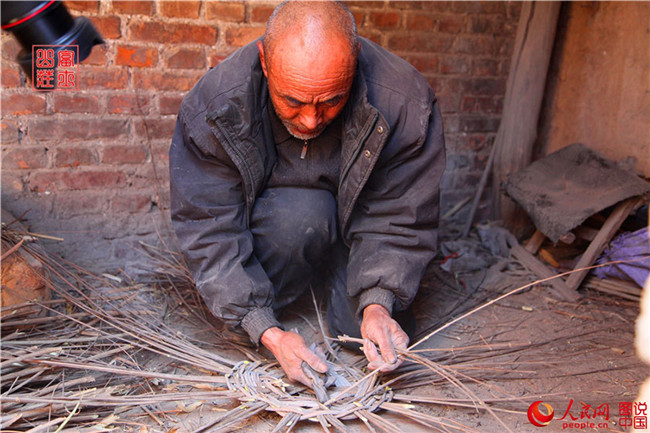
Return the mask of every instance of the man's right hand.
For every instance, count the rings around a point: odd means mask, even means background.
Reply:
[[[310,350],[302,336],[294,332],[288,331],[284,331],[277,327],[267,329],[262,335],[261,343],[271,351],[274,355],[290,380],[301,382],[307,386],[312,387],[311,380],[305,375],[300,364],[304,361],[316,371],[320,373],[326,373],[328,369],[326,363]]]

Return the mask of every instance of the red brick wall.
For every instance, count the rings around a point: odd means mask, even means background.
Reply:
[[[107,41],[105,45],[95,47],[91,56],[80,66],[79,91],[35,93],[14,60],[20,47],[9,34],[2,34],[2,206],[17,215],[24,214],[33,231],[66,238],[64,243],[48,242],[47,247],[91,268],[104,269],[127,264],[137,255],[138,241],[154,242],[160,233],[167,240],[168,198],[168,149],[180,100],[204,72],[239,47],[261,35],[274,3],[247,2],[79,1],[66,3],[73,14],[89,17]],[[359,25],[360,33],[408,60],[426,76],[439,96],[444,116],[449,155],[448,172],[443,181],[443,212],[472,193],[484,165],[499,122],[509,62],[520,8],[517,3],[471,2],[358,1],[348,3]]]

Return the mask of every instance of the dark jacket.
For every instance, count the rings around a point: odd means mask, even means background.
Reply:
[[[337,197],[339,224],[344,242],[350,247],[347,288],[350,296],[360,296],[360,307],[378,302],[391,310],[403,310],[412,302],[425,269],[435,253],[439,205],[439,184],[445,165],[443,126],[435,95],[423,77],[405,61],[363,38],[358,65],[349,101],[344,109],[340,180]],[[248,226],[255,199],[264,189],[277,157],[269,119],[270,100],[255,41],[237,51],[205,74],[184,99],[180,109],[170,152],[171,204],[173,225],[199,291],[213,314],[232,326],[243,326],[256,343],[265,329],[278,324],[272,313],[271,284],[253,252],[253,238]]]

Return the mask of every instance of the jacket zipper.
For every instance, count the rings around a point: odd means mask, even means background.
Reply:
[[[245,195],[247,211],[247,224],[250,224],[250,215],[253,204],[253,198],[251,193],[253,188],[252,181],[252,176],[247,165],[243,163],[244,159],[230,137],[216,119],[212,119],[213,124],[219,132],[225,139],[228,145],[228,147],[237,158],[232,158],[233,155],[228,152],[231,158],[242,175],[242,182]]]
[[[306,156],[308,148],[308,140],[304,140],[304,142],[301,153],[300,158],[302,160],[304,160]]]

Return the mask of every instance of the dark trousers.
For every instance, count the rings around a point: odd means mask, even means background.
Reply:
[[[256,202],[252,213],[251,230],[254,237],[254,252],[273,284],[274,290],[274,308],[276,315],[297,299],[311,286],[316,290],[325,290],[327,298],[327,323],[332,336],[345,335],[360,338],[360,319],[357,315],[358,300],[347,295],[346,278],[349,250],[342,241],[338,230],[336,198],[327,190],[290,187],[267,188]],[[411,338],[415,328],[414,315],[410,312],[394,316]]]
[[[325,190],[290,187],[267,188],[256,201],[251,220],[251,230],[254,237],[254,252],[274,286],[274,308],[276,315],[297,299],[311,286],[316,290],[325,290],[327,298],[327,321],[330,332],[333,336],[344,334],[360,338],[360,323],[356,316],[357,302],[348,296],[346,290],[346,270],[349,252],[338,234],[336,200],[330,192]]]

